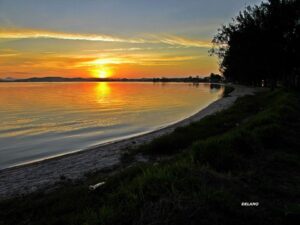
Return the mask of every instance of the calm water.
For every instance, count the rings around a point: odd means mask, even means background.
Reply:
[[[99,144],[151,131],[175,122],[193,114],[219,98],[222,92],[222,88],[216,89],[207,84],[194,85],[188,84],[118,83],[106,83],[0,83],[0,169],[12,166],[84,149]]]

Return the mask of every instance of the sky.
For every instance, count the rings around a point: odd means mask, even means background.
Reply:
[[[226,24],[242,9],[248,5],[259,4],[260,0],[120,0],[0,0],[0,78],[10,77],[19,78],[52,76],[73,77],[113,77],[117,78],[126,77],[130,78],[149,77],[180,77],[194,75],[204,76],[213,72],[218,74],[218,59],[214,56],[209,56],[208,51],[211,47],[211,40],[221,25]]]

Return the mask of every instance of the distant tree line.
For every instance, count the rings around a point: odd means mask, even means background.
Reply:
[[[237,82],[250,85],[255,85],[259,86],[263,84],[266,86],[275,87],[278,83],[288,87],[299,87],[300,63],[300,0],[269,0],[253,7],[248,7],[243,11],[230,23],[221,27],[213,40],[214,46],[211,52],[219,57],[220,61],[220,69],[227,81]]]
[[[211,73],[210,76],[204,77],[194,76],[169,78],[165,77],[159,78],[82,78],[78,77],[73,78],[57,77],[35,77],[20,79],[7,78],[3,79],[0,78],[0,82],[179,82],[198,83],[202,82],[209,83],[218,83],[223,82],[223,77],[217,74]]]
[[[194,77],[192,76],[180,78],[168,78],[164,77],[160,78],[153,78],[152,81],[155,82],[180,82],[197,83],[202,83],[200,82],[209,83],[219,83],[224,81],[224,79],[221,75],[212,73],[211,72],[210,76],[203,77],[195,76]]]

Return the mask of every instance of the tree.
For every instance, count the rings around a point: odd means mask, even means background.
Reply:
[[[210,76],[210,82],[214,83],[218,83],[222,81],[222,76],[221,76],[217,74],[211,73]]]
[[[253,7],[248,7],[243,11],[230,23],[221,27],[213,40],[214,47],[211,51],[212,54],[216,54],[220,60],[220,70],[227,80],[252,85],[261,85],[263,80],[268,86],[275,87],[278,81],[287,86],[299,86],[299,62],[300,12],[300,0],[269,0]]]

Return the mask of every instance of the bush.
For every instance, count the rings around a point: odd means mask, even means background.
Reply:
[[[234,87],[232,86],[230,86],[226,85],[223,93],[223,97],[229,97],[230,95],[229,94],[234,91]]]

